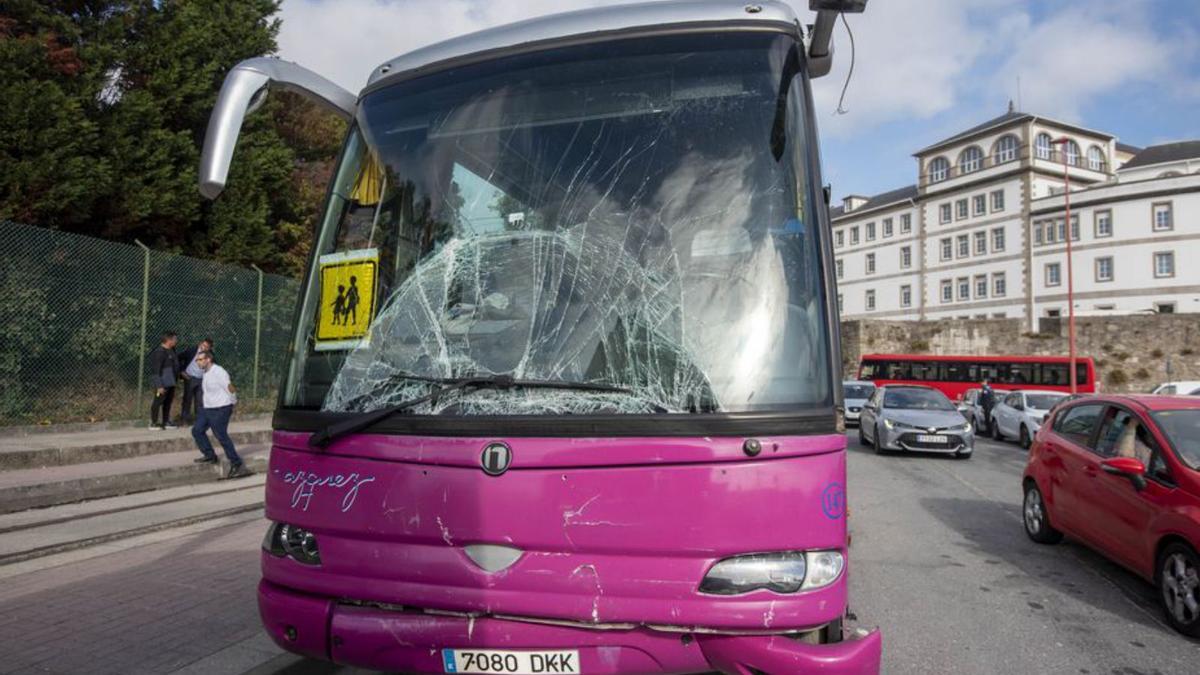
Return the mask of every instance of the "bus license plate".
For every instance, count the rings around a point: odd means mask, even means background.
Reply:
[[[918,441],[920,442],[927,443],[944,444],[948,442],[948,438],[943,435],[918,435]]]
[[[445,673],[500,673],[530,675],[547,673],[568,674],[580,674],[578,651],[531,651],[442,649]]]

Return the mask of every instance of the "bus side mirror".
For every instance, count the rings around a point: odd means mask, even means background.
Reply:
[[[830,72],[832,64],[832,31],[839,14],[848,13],[863,13],[868,0],[809,0],[810,10],[817,12],[816,21],[809,32],[807,56],[807,68],[810,78],[822,77]]]
[[[207,199],[215,199],[224,190],[234,150],[245,116],[262,105],[271,86],[300,94],[346,119],[352,118],[356,108],[356,96],[325,78],[296,64],[274,58],[261,57],[242,61],[232,69],[225,79],[210,117],[200,161],[199,190]]]

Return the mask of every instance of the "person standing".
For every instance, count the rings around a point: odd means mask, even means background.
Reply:
[[[162,334],[160,345],[150,352],[149,356],[151,373],[151,386],[155,388],[155,396],[152,403],[149,428],[158,429],[173,428],[177,426],[170,422],[170,410],[179,373],[179,360],[174,349],[178,341],[177,333],[169,331]]]
[[[201,352],[207,352],[213,355],[213,348],[214,344],[211,338],[204,338],[197,345],[186,350],[180,355],[180,363],[183,367],[183,399],[180,417],[181,423],[192,424],[198,416],[198,411],[200,407],[201,381],[204,373],[195,360]]]
[[[991,414],[996,401],[996,395],[990,384],[989,379],[984,379],[981,384],[981,390],[979,396],[979,404],[983,411],[983,420],[987,430],[990,434],[993,422]]]
[[[228,432],[228,427],[236,402],[236,391],[226,370],[215,363],[210,352],[200,352],[196,358],[199,367],[204,371],[199,409],[196,421],[192,428],[192,435],[203,456],[194,462],[213,464],[219,461],[206,433],[210,428],[221,445],[230,464],[228,479],[232,479],[252,475],[252,471],[245,467]]]

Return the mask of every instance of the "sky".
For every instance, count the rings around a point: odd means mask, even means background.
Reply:
[[[825,182],[832,184],[835,200],[849,194],[871,195],[916,182],[915,150],[1005,112],[1011,99],[1020,110],[1115,134],[1121,142],[1141,146],[1200,137],[1200,0],[869,0],[866,13],[846,16],[854,38],[855,57],[842,114],[836,114],[838,97],[846,81],[852,51],[845,26],[839,23],[834,35],[835,59],[832,73],[813,82]],[[374,67],[395,56],[442,39],[547,13],[622,2],[599,0],[283,0],[279,56],[305,66],[356,92]],[[803,21],[812,21],[807,0],[790,1]]]

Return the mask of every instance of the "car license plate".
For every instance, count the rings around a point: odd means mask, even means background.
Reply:
[[[941,435],[918,435],[918,442],[927,443],[944,444],[948,442],[948,437]]]
[[[578,650],[552,651],[469,650],[451,649],[442,649],[445,673],[506,673],[524,675],[530,675],[547,673],[570,674],[580,674]]]

